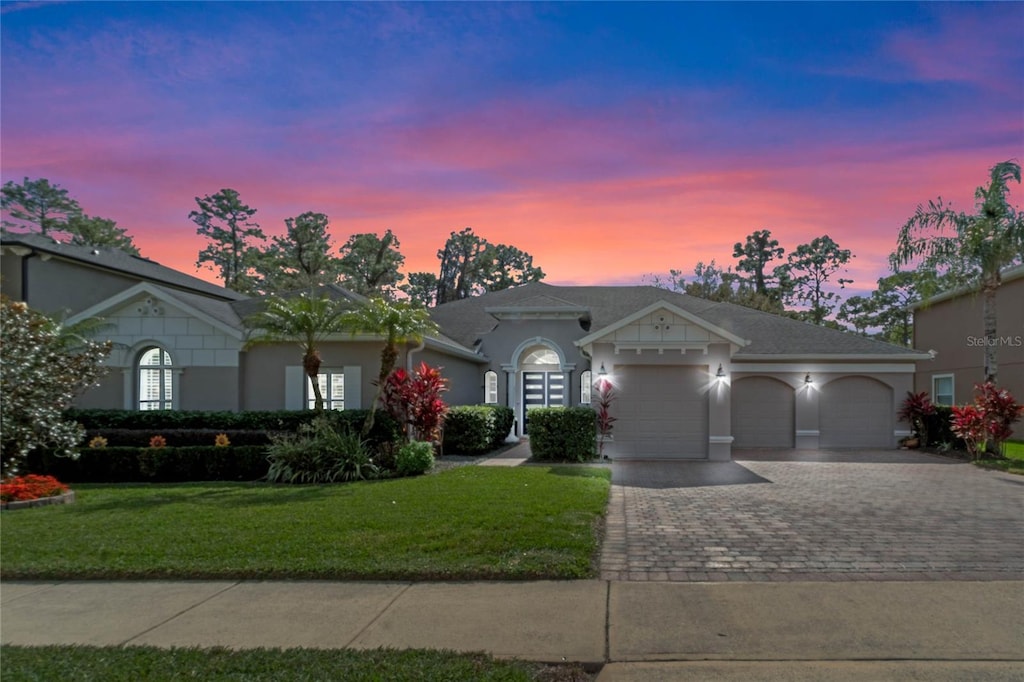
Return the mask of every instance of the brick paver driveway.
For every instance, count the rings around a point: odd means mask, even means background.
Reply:
[[[898,580],[945,579],[987,580],[1024,578],[1024,477],[983,470],[955,460],[904,451],[853,452],[740,451],[731,462],[613,462],[613,483],[601,561],[602,579],[679,581]]]

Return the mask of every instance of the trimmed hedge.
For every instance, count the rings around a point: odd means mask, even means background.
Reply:
[[[583,462],[595,458],[597,453],[597,413],[589,407],[553,407],[532,409],[529,413],[529,426],[530,448],[534,459],[552,461],[572,461]]]
[[[103,435],[109,439],[105,432],[112,430],[130,430],[146,432],[145,446],[152,435],[163,435],[171,442],[166,432],[209,430],[216,433],[233,431],[294,432],[303,424],[310,423],[318,414],[312,410],[268,411],[245,411],[241,412],[157,410],[147,411],[119,410],[71,409],[63,413],[67,419],[79,422],[91,436]],[[374,445],[403,439],[404,435],[399,424],[383,410],[377,410],[375,422],[368,439]],[[360,431],[369,410],[337,410],[323,413],[335,427]]]
[[[445,416],[443,442],[444,452],[448,454],[479,454],[495,449],[503,443],[511,428],[514,418],[512,409],[504,406],[484,405],[480,406],[451,406]]]
[[[33,473],[51,475],[66,483],[103,482],[173,482],[221,480],[248,481],[264,478],[269,467],[266,446],[243,446],[219,447],[203,446],[151,448],[147,447],[116,447],[83,449],[79,458],[58,457],[49,452],[34,451],[27,457],[26,468]]]

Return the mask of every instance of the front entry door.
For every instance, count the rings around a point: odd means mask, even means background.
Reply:
[[[546,407],[558,405],[564,405],[565,385],[565,375],[560,372],[523,372],[524,435],[528,433],[529,411],[539,407]]]

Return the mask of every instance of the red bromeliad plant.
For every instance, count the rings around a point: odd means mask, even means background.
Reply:
[[[0,482],[0,502],[24,501],[57,496],[68,492],[68,488],[53,477],[29,474]]]
[[[935,414],[936,409],[926,392],[915,393],[908,391],[907,396],[904,400],[898,414],[899,419],[910,423],[922,446],[928,445],[926,418]]]
[[[412,428],[414,439],[424,441],[437,440],[448,406],[439,396],[448,389],[448,380],[442,377],[440,368],[433,368],[422,362],[416,372],[412,374],[401,368],[394,370],[385,381],[382,393],[382,401],[385,409],[400,423]]]
[[[600,377],[596,383],[597,395],[597,425],[600,436],[598,443],[598,456],[603,456],[603,448],[605,439],[611,435],[614,422],[618,419],[610,415],[610,408],[616,397],[612,383],[605,377]]]
[[[1012,424],[1019,420],[1024,412],[1024,405],[1019,404],[1008,390],[999,388],[990,382],[975,385],[975,397],[974,404],[961,407],[953,407],[952,430],[956,435],[964,440],[972,457],[976,459],[984,454],[990,441],[996,451],[1001,452],[1003,443],[1013,434]]]

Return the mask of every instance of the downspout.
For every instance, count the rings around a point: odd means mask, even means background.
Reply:
[[[423,338],[416,347],[407,351],[407,357],[406,364],[408,373],[411,375],[413,371],[413,361],[412,357],[414,353],[417,353],[423,350],[425,346],[425,338]],[[414,436],[411,423],[406,426],[407,438],[411,441]]]

